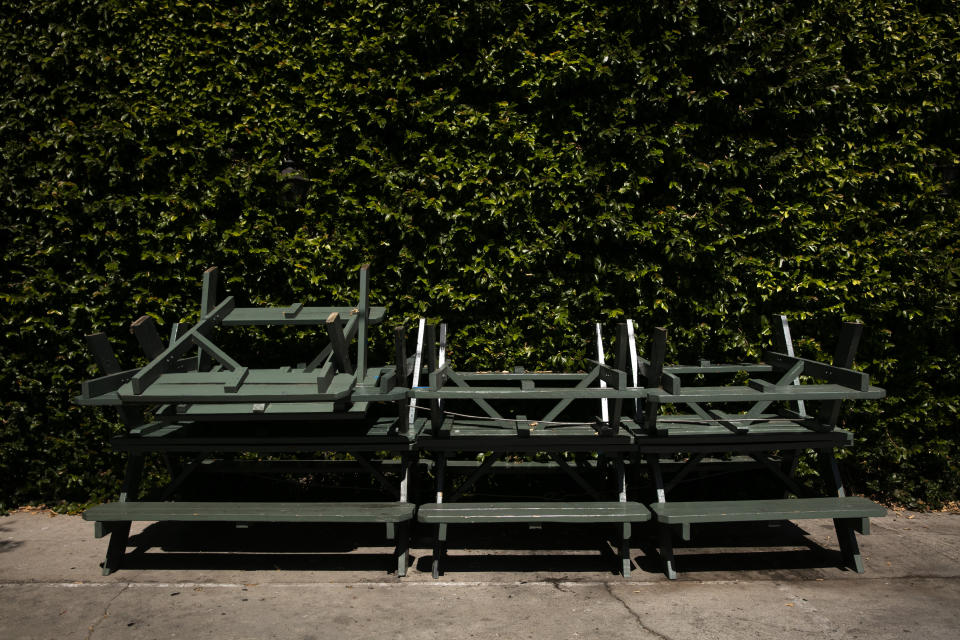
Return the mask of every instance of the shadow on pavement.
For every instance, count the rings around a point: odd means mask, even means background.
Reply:
[[[396,574],[392,540],[387,540],[385,524],[252,524],[244,529],[226,523],[189,523],[163,522],[151,524],[130,539],[122,567],[129,569],[160,570],[165,569],[331,571],[369,571]],[[450,527],[443,568],[445,573],[509,572],[618,573],[617,528],[606,525],[567,525],[547,522],[539,528],[526,525],[477,524]],[[673,536],[677,563],[682,573],[833,569],[843,565],[840,551],[819,546],[803,528],[789,522],[773,523],[747,523],[695,526],[690,543]],[[631,545],[635,569],[642,574],[663,574],[653,525],[635,526]],[[413,529],[411,567],[429,573],[434,529],[419,524]]]
[[[20,547],[23,543],[23,541],[0,539],[0,553],[11,551]],[[10,527],[4,525],[0,525],[0,536],[5,537],[4,534],[10,531]]]

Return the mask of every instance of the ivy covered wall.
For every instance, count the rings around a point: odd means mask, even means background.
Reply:
[[[139,361],[128,322],[149,313],[165,326],[197,315],[201,272],[220,265],[229,291],[248,303],[347,302],[355,297],[357,265],[372,262],[373,298],[396,322],[424,315],[448,321],[455,366],[576,369],[587,354],[591,323],[636,320],[641,333],[668,326],[672,361],[754,359],[770,341],[769,313],[788,314],[801,355],[829,359],[842,320],[868,324],[858,363],[891,397],[847,408],[844,420],[858,440],[844,464],[858,490],[908,503],[955,500],[960,486],[958,314],[960,11],[953,1],[692,2],[330,1],[21,0],[0,14],[0,232],[5,246],[0,287],[0,503],[87,501],[115,493],[121,461],[104,443],[119,427],[110,416],[69,403],[93,369],[82,335],[106,330],[126,364]],[[279,173],[291,159],[311,185],[303,202],[293,198]],[[384,331],[375,348],[382,360],[390,354]]]

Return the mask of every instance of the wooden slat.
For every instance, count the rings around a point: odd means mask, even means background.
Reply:
[[[423,523],[468,523],[545,522],[563,522],[570,523],[643,522],[649,520],[651,516],[650,512],[644,505],[634,502],[530,502],[504,503],[443,503],[421,505],[418,511],[418,520]]]
[[[331,401],[349,398],[355,381],[353,376],[346,374],[335,374],[326,390],[318,391],[318,379],[326,379],[315,374],[310,381],[281,383],[269,382],[264,383],[256,380],[257,370],[250,370],[242,386],[234,393],[225,393],[224,386],[234,381],[226,371],[227,380],[219,374],[213,374],[204,382],[185,383],[169,382],[162,376],[141,394],[132,394],[129,383],[122,386],[118,393],[121,399],[127,402],[150,403],[213,403],[316,402]],[[162,374],[173,376],[181,376],[190,374]]]
[[[363,264],[360,269],[358,313],[358,324],[356,370],[359,382],[362,384],[366,376],[368,365],[368,348],[369,304],[369,264]]]
[[[803,374],[819,379],[825,380],[833,384],[841,385],[859,391],[866,391],[869,387],[869,376],[865,373],[838,366],[828,365],[822,362],[789,356],[785,354],[774,352],[765,352],[763,359],[778,371],[786,371],[797,362],[803,362]]]
[[[656,327],[651,341],[651,352],[650,363],[647,368],[647,375],[646,386],[649,388],[657,388],[660,384],[660,379],[663,369],[666,352],[667,330],[662,327]]]
[[[526,371],[520,372],[457,372],[461,378],[468,381],[477,381],[511,383],[524,380],[532,380],[539,384],[547,382],[567,382],[576,383],[591,374],[587,373],[569,373],[535,372]]]
[[[261,502],[114,502],[96,506],[84,512],[83,519],[90,521],[120,522],[125,521],[197,521],[230,522],[400,522],[413,519],[414,504],[398,502],[333,502],[283,503]]]
[[[336,364],[338,371],[350,374],[354,373],[353,365],[349,356],[347,341],[344,335],[336,312],[332,312],[325,321],[325,327],[331,344],[335,364]]]
[[[347,412],[335,411],[336,405],[332,402],[304,402],[254,403],[220,403],[167,405],[168,409],[156,415],[164,420],[215,421],[284,420],[361,420],[365,418],[367,402],[352,402]]]
[[[411,393],[412,397],[423,399],[471,400],[478,397],[488,399],[520,399],[529,400],[552,399],[567,399],[628,398],[643,397],[643,390],[602,388],[537,388],[528,390],[513,388],[489,387],[453,388],[446,387],[438,390],[424,389],[413,389]]]
[[[239,307],[230,312],[222,321],[222,326],[243,326],[322,325],[331,314],[335,312],[339,314],[341,323],[347,323],[355,313],[355,307],[345,306],[303,306],[295,316],[289,317],[285,315],[291,311],[291,307]],[[369,307],[369,325],[375,325],[381,323],[386,315],[386,307]]]
[[[774,370],[772,366],[768,364],[745,363],[723,364],[714,364],[704,361],[704,363],[699,365],[672,365],[663,367],[663,371],[678,375],[707,374],[723,374],[743,372],[754,374],[759,373],[769,373]]]
[[[847,386],[836,384],[808,384],[799,386],[781,385],[767,391],[761,391],[745,386],[713,387],[687,387],[675,395],[662,390],[648,389],[647,396],[656,398],[660,403],[713,402],[747,402],[789,400],[787,401],[806,400],[860,399],[877,399],[885,397],[885,390],[871,386],[860,392]]]
[[[818,498],[692,502],[655,503],[650,506],[658,521],[669,524],[807,519],[820,518],[858,518],[881,517],[886,516],[886,509],[863,497],[822,497]]]
[[[130,380],[140,369],[132,369],[124,371],[117,371],[105,376],[82,381],[81,398],[85,400],[93,399],[108,393],[116,391]]]
[[[85,336],[88,347],[91,351],[95,360],[103,373],[107,375],[117,373],[121,371],[121,367],[110,344],[108,339],[104,333],[101,332]]]
[[[315,382],[319,372],[305,372],[301,370],[284,368],[274,369],[258,369],[250,368],[246,384],[293,384],[310,384]],[[165,373],[157,379],[156,385],[173,384],[193,385],[226,384],[234,378],[233,372],[226,370],[203,372],[192,371],[176,373]]]
[[[156,326],[155,322],[151,316],[143,315],[130,325],[130,331],[134,334],[146,357],[151,360],[155,358],[161,354],[165,348]]]

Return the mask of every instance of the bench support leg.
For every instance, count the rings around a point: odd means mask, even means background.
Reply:
[[[662,523],[658,523],[659,543],[661,557],[663,561],[664,571],[668,579],[675,580],[677,576],[675,567],[670,526]],[[666,503],[664,482],[658,454],[648,454],[647,459],[656,492],[657,503]]]
[[[409,560],[409,539],[410,535],[409,526],[409,522],[404,522],[398,523],[396,545],[397,569],[398,577],[406,577]]]
[[[111,534],[105,559],[102,564],[102,575],[107,576],[113,572],[120,568],[126,548],[131,526],[131,522],[119,522],[115,523],[111,523]]]
[[[441,523],[437,525],[437,533],[435,539],[432,561],[432,577],[437,580],[441,574],[440,567],[440,560],[445,551],[447,532],[447,523]]]
[[[855,531],[856,520],[836,518],[834,522],[836,532],[844,565],[858,573],[863,573],[864,569]],[[842,497],[846,496],[840,472],[832,449],[820,449],[818,453],[818,458],[821,464],[821,471],[829,483],[833,485],[833,490],[837,496]]]
[[[630,576],[631,568],[631,559],[630,540],[632,532],[630,522],[624,522],[621,529],[620,544],[621,572],[623,577],[626,578]]]
[[[668,579],[675,580],[677,577],[673,552],[671,532],[670,526],[662,523],[657,525],[659,530],[660,553],[663,561],[664,572]]]
[[[102,565],[102,573],[105,577],[120,568],[125,553],[131,526],[131,522],[113,522],[108,526],[111,533],[106,556]],[[141,454],[131,454],[128,460],[120,497],[120,502],[134,501],[138,498],[140,482],[142,474],[144,460]]]
[[[853,523],[850,519],[834,519],[834,523],[844,563],[844,565],[858,573],[865,573]]]

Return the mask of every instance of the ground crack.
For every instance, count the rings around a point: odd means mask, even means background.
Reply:
[[[568,588],[564,588],[562,584],[564,581],[564,579],[558,578],[552,579],[547,577],[544,581],[550,584],[556,589],[561,592],[566,593],[572,593],[573,591]]]
[[[623,599],[613,592],[610,583],[606,582],[605,581],[604,586],[609,595],[619,602],[644,630],[663,640],[673,640],[670,637],[653,629],[646,624],[640,615],[635,612]]]
[[[88,633],[85,640],[90,640],[95,630],[109,615],[109,610],[115,600],[132,586],[129,583],[124,585],[122,589],[115,594],[106,604],[102,616],[98,620],[88,627]]]

